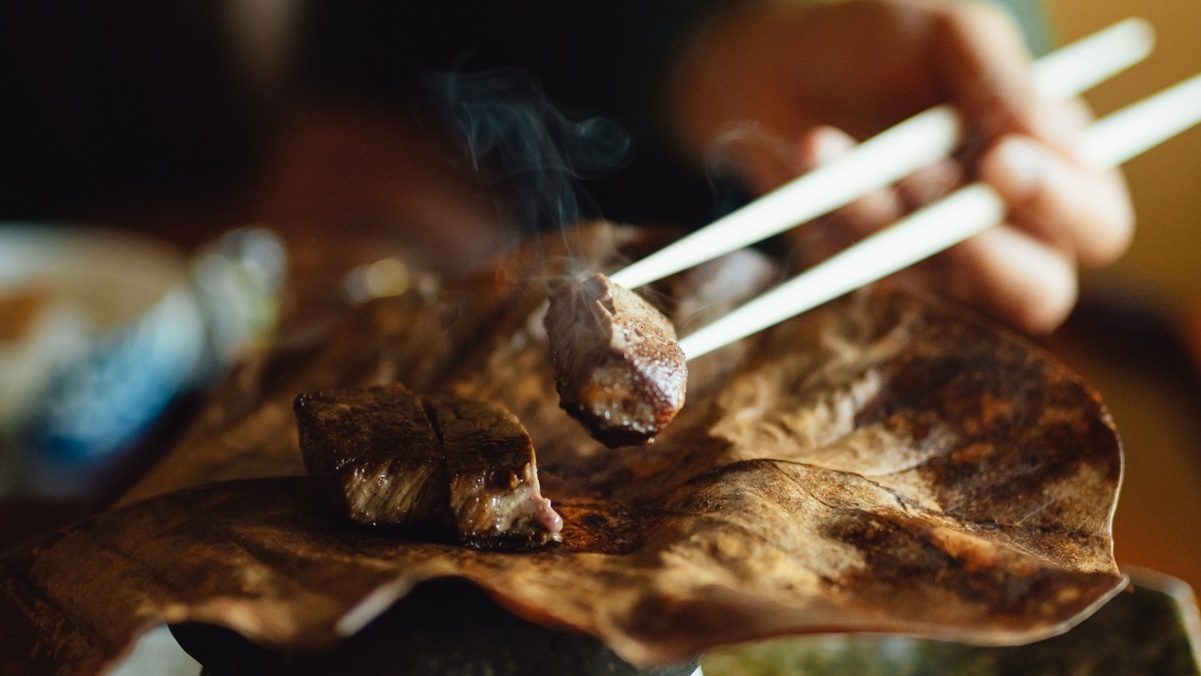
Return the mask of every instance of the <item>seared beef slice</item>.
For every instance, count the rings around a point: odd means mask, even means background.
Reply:
[[[556,537],[562,527],[561,517],[551,508],[551,502],[541,496],[533,446],[528,434],[512,413],[497,405],[454,397],[443,396],[426,399],[427,406],[441,434],[450,479],[449,500],[461,543],[476,546],[487,546],[493,543],[508,543],[515,547],[539,546]]]
[[[559,538],[562,521],[540,494],[533,448],[527,433],[513,415],[498,405],[446,396],[425,401],[399,384],[358,389],[332,390],[298,396],[294,405],[306,469],[320,491],[347,517],[359,523],[393,527],[417,527],[439,531],[470,546],[486,548],[519,548],[542,545]]]
[[[293,407],[297,417],[300,445],[307,471],[321,492],[333,501],[336,507],[355,522],[394,527],[431,524],[448,518],[446,468],[439,442],[419,397],[400,385],[360,389],[334,390],[299,395]]]
[[[612,283],[598,272],[569,281],[553,291],[545,323],[550,343],[561,407],[583,424],[595,438],[610,447],[647,443],[672,421],[684,403],[688,371],[671,322],[637,294]]]

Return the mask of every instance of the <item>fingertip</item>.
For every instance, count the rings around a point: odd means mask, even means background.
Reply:
[[[855,147],[856,142],[851,136],[840,129],[829,125],[820,125],[811,128],[802,134],[797,144],[797,160],[800,167],[805,171],[809,171],[832,161],[849,153]]]
[[[1020,330],[1029,334],[1039,335],[1048,333],[1059,327],[1066,319],[1076,304],[1079,290],[1076,266],[1072,261],[1058,252],[1042,246],[1032,240],[1028,240],[1020,247],[1026,250],[1022,253],[1022,269],[1014,271],[1014,275],[1021,277],[1013,281],[1013,288],[999,292],[995,300],[1000,304],[1000,314],[1009,318],[1010,323]]]
[[[1011,221],[1045,242],[1066,251],[1071,251],[1081,264],[1092,267],[1111,263],[1122,255],[1130,245],[1134,234],[1135,213],[1121,174],[1116,170],[1098,171],[1076,165],[1029,137],[1010,134],[999,141],[979,160],[980,179],[990,185],[1007,204]]]
[[[1007,202],[1014,203],[1025,202],[1035,195],[1045,178],[1048,160],[1045,153],[1031,140],[1018,136],[1007,136],[1000,141],[981,158],[979,170],[982,179],[996,190]]]
[[[1062,155],[1079,163],[1083,161],[1078,152],[1081,135],[1095,117],[1083,99],[1076,98],[1057,102],[1041,101],[1034,113],[1028,131],[1035,138],[1053,148]]]
[[[1034,302],[1012,305],[1011,323],[1021,331],[1033,335],[1045,335],[1060,327],[1066,320],[1075,306],[1079,295],[1078,281],[1074,269],[1067,266],[1060,266],[1057,273],[1052,273],[1043,279],[1044,289]]]
[[[1123,176],[1117,168],[1104,173],[1100,180],[1104,190],[1102,199],[1098,201],[1098,210],[1104,213],[1095,219],[1096,232],[1088,241],[1085,246],[1078,247],[1077,255],[1083,265],[1094,267],[1104,266],[1116,261],[1131,247],[1136,229],[1137,215]]]
[[[1083,263],[1090,267],[1099,267],[1111,264],[1119,260],[1127,251],[1133,242],[1134,228],[1134,218],[1132,212],[1127,222],[1121,228],[1115,228],[1111,235],[1086,252],[1082,251],[1080,255]]]
[[[1003,322],[1024,333],[1038,335],[1051,332],[1064,322],[1076,304],[1079,291],[1076,265],[1070,257],[1009,226],[998,226],[981,234],[957,248],[957,266],[974,281],[956,285],[955,290],[960,299],[985,310]]]

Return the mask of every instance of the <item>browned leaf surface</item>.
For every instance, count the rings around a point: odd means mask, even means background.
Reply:
[[[285,347],[250,364],[225,387],[183,442],[124,504],[4,562],[0,574],[0,670],[92,674],[117,659],[140,631],[157,623],[195,620],[222,624],[271,646],[293,650],[323,647],[356,630],[423,579],[456,575],[475,581],[511,611],[549,626],[573,627],[599,637],[632,663],[653,664],[691,656],[713,646],[785,634],[837,630],[901,632],[988,644],[1021,643],[1064,630],[1124,584],[1113,561],[1110,527],[1121,470],[1120,443],[1095,392],[1029,344],[953,310],[880,291],[865,292],[694,362],[686,408],[653,446],[609,451],[558,409],[540,317],[549,272],[561,268],[564,251],[544,242],[482,283],[364,305],[315,347]],[[302,472],[290,402],[302,390],[385,382],[396,378],[422,393],[444,390],[499,400],[520,417],[535,441],[545,491],[565,518],[564,545],[532,554],[485,553],[446,545],[406,541],[343,524],[314,501]],[[629,231],[584,229],[565,251],[602,265],[632,254]],[[721,312],[720,294],[686,306]],[[703,289],[677,280],[674,293],[696,297]],[[676,317],[684,333],[696,318]]]

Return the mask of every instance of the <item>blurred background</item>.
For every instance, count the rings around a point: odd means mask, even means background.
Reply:
[[[1116,555],[1120,563],[1138,563],[1185,579],[1196,588],[1201,588],[1201,378],[1201,189],[1201,133],[1196,129],[1131,161],[1124,167],[1138,215],[1138,229],[1130,251],[1113,267],[1084,277],[1084,303],[1066,327],[1049,341],[1050,346],[1099,390],[1112,411],[1126,448],[1125,480],[1115,522]],[[1074,40],[1129,15],[1147,18],[1157,31],[1158,45],[1149,60],[1085,95],[1100,115],[1201,71],[1201,4],[1192,0],[1046,0],[1045,9],[1055,43]]]
[[[1201,206],[1201,136],[1196,130],[1130,161],[1124,168],[1137,206],[1140,227],[1131,250],[1109,274],[1154,287],[1166,303],[1184,311],[1197,301],[1201,285],[1201,267],[1197,263],[1201,248],[1201,229],[1198,225]],[[1150,21],[1159,37],[1156,50],[1146,62],[1085,95],[1100,114],[1201,72],[1201,42],[1197,38],[1201,25],[1201,3],[1185,0],[1046,0],[1045,7],[1056,43],[1077,39],[1126,16],[1142,16]]]
[[[469,270],[508,242],[491,229],[498,208],[484,187],[456,179],[439,132],[386,96],[364,96],[381,85],[381,69],[359,80],[337,41],[322,42],[323,28],[343,35],[365,30],[364,54],[387,47],[390,36],[373,33],[368,25],[340,24],[325,2],[176,0],[96,8],[82,1],[66,8],[18,2],[0,5],[0,221],[114,224],[170,242],[185,256],[207,251],[241,266],[242,279],[274,260],[270,244],[253,238],[218,242],[220,234],[254,223],[269,223],[286,242],[290,267],[306,270],[310,295],[338,286],[330,275],[394,253],[411,265]],[[1112,269],[1086,275],[1081,306],[1063,330],[1045,340],[1047,346],[1094,384],[1112,409],[1128,451],[1125,483],[1116,519],[1117,557],[1122,564],[1139,564],[1201,585],[1201,265],[1201,131],[1196,129],[1130,162],[1125,168],[1140,220],[1130,253]],[[1201,4],[1194,0],[1045,0],[1041,18],[1029,22],[1032,44],[1062,45],[1132,15],[1148,18],[1159,34],[1158,47],[1149,60],[1086,96],[1101,115],[1201,71]],[[112,496],[103,489],[57,511],[40,506],[41,523],[28,518],[28,502],[0,503],[0,553],[44,528],[76,517]],[[169,420],[139,443],[162,447],[187,420]],[[448,250],[459,252],[451,261],[432,257]],[[132,469],[107,484],[116,491]]]

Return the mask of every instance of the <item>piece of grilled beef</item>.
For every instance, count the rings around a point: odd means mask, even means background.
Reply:
[[[424,399],[399,384],[301,394],[294,404],[305,467],[318,489],[341,513],[358,523],[415,530],[451,537],[466,545],[479,548],[515,549],[541,546],[558,539],[563,522],[540,492],[534,452],[529,436],[514,416],[501,406],[447,395]]]
[[[533,446],[529,435],[512,413],[496,404],[443,395],[426,399],[427,410],[439,431],[449,477],[449,505],[456,524],[459,540],[466,545],[481,547],[500,546],[518,548],[543,545],[562,530],[562,519],[551,507],[550,501],[541,496]]]
[[[548,312],[545,318],[561,407],[582,423],[596,439],[610,447],[648,443],[672,420],[684,404],[688,370],[671,322],[638,294],[614,284],[599,272],[578,276],[552,290]]]
[[[301,394],[294,402],[300,446],[307,471],[321,493],[331,499],[339,510],[355,522],[390,527],[423,526],[438,527],[449,521],[447,472],[441,445],[420,397],[400,385],[358,389],[332,390]]]

